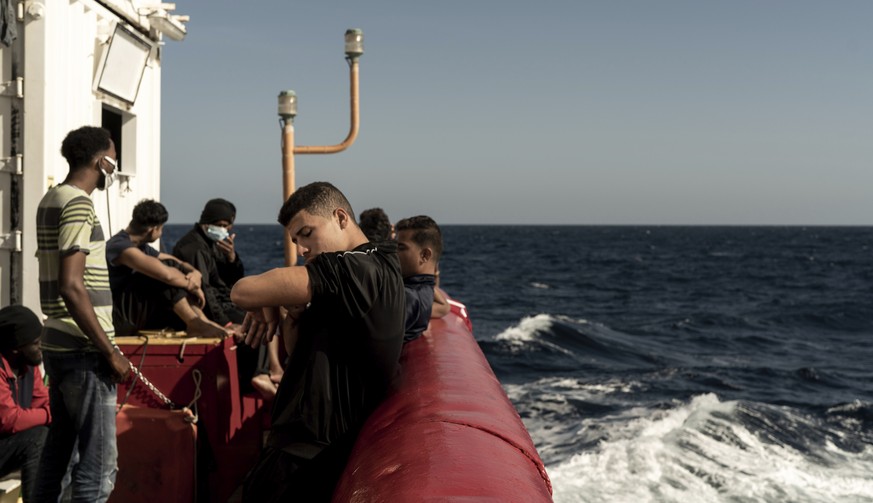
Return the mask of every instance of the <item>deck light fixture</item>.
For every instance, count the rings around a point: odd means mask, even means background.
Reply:
[[[363,31],[360,29],[348,29],[345,33],[345,53],[348,59],[353,61],[360,57],[364,53],[363,40]]]
[[[297,114],[297,100],[296,93],[292,90],[286,90],[279,93],[278,98],[278,114],[283,122],[293,122],[294,118]]]
[[[180,41],[184,39],[187,33],[186,27],[183,23],[188,20],[187,16],[170,15],[168,12],[162,9],[158,9],[151,13],[148,17],[151,27],[157,31],[162,33],[172,40],[176,41]]]
[[[333,145],[305,146],[296,146],[294,140],[294,119],[297,113],[297,97],[294,91],[288,90],[280,92],[278,96],[278,112],[282,134],[283,184],[284,201],[295,191],[295,154],[329,154],[343,151],[353,144],[357,137],[359,126],[359,60],[363,52],[363,32],[359,29],[348,29],[345,33],[345,50],[346,60],[349,64],[350,98],[350,127],[348,135],[343,142]],[[286,265],[290,266],[297,263],[296,246],[291,242],[290,235],[285,234],[285,255]]]
[[[103,51],[93,86],[95,90],[114,97],[131,106],[135,102],[152,47],[152,44],[125,27],[122,23],[118,23],[107,46]]]

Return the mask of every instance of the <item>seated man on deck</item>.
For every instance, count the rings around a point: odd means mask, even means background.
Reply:
[[[161,329],[186,330],[189,336],[208,338],[221,338],[230,335],[229,331],[207,318],[201,309],[204,304],[204,296],[201,286],[201,274],[196,268],[168,254],[159,252],[149,245],[161,237],[164,223],[168,220],[168,213],[162,204],[152,200],[143,200],[134,207],[132,219],[128,227],[115,235],[106,243],[106,258],[114,304],[113,319],[118,335],[133,335],[137,330],[150,329]]]
[[[240,256],[235,247],[236,234],[231,234],[236,216],[236,207],[231,202],[221,198],[208,200],[203,209],[198,223],[175,243],[172,254],[195,267],[202,275],[201,285],[207,305],[202,309],[208,318],[223,326],[229,326],[236,331],[245,319],[245,311],[232,303],[230,296],[232,286],[245,275],[245,269]],[[256,349],[243,345],[238,346],[239,377],[251,376],[251,385],[266,399],[273,398],[283,373],[278,354],[279,339],[275,338],[270,344]]]
[[[400,220],[396,225],[398,254],[406,293],[406,321],[404,342],[408,342],[417,338],[426,330],[431,318],[440,318],[449,313],[450,307],[445,296],[438,287],[438,264],[442,251],[442,238],[440,229],[434,220],[426,216],[417,216]]]
[[[14,305],[0,309],[0,476],[4,476],[15,470],[21,470],[22,498],[25,503],[33,500],[37,470],[51,419],[48,395],[39,367],[42,360],[40,341],[42,326],[37,316],[26,307]]]
[[[298,189],[283,205],[278,217],[307,264],[276,269],[240,280],[231,291],[234,303],[250,311],[243,326],[249,344],[258,344],[274,335],[277,324],[281,324],[283,337],[297,335],[273,408],[271,430],[258,464],[250,471],[245,484],[243,499],[250,502],[299,501],[329,501],[362,424],[384,397],[394,376],[398,373],[404,321],[404,290],[394,243],[371,244],[355,222],[351,204],[337,188],[327,182],[316,182]],[[284,319],[279,318],[282,307],[288,309]]]

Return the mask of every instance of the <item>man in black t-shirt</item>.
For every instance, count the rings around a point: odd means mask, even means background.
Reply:
[[[306,265],[286,267],[242,279],[233,287],[232,301],[249,312],[243,325],[247,343],[256,345],[270,339],[279,327],[290,356],[274,405],[271,430],[260,459],[247,478],[243,501],[329,501],[360,427],[384,397],[397,371],[405,324],[405,293],[394,243],[371,244],[356,223],[350,204],[342,193],[328,182],[317,182],[298,189],[281,208],[278,221],[287,229]]]

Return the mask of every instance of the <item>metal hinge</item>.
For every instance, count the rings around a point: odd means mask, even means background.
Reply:
[[[12,157],[0,158],[0,172],[10,173],[17,175],[23,175],[23,154],[18,154]]]
[[[0,95],[4,96],[20,98],[24,98],[23,91],[23,77],[19,77],[15,79],[10,81],[0,83]]]
[[[16,252],[22,252],[22,233],[19,229],[8,234],[0,235],[0,249],[5,250],[10,250]]]

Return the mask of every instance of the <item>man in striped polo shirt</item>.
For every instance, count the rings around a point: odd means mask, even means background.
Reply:
[[[105,190],[112,183],[117,167],[115,146],[107,129],[86,126],[70,132],[62,143],[61,152],[69,165],[69,173],[63,183],[50,189],[42,199],[37,210],[38,251],[41,309],[47,317],[42,342],[45,368],[50,380],[50,403],[53,420],[43,452],[35,497],[36,501],[57,501],[70,460],[77,460],[71,471],[72,501],[106,502],[114,486],[117,464],[115,409],[116,403],[116,383],[128,379],[131,364],[113,345],[112,304],[105,253],[105,238],[90,196],[95,188]]]

